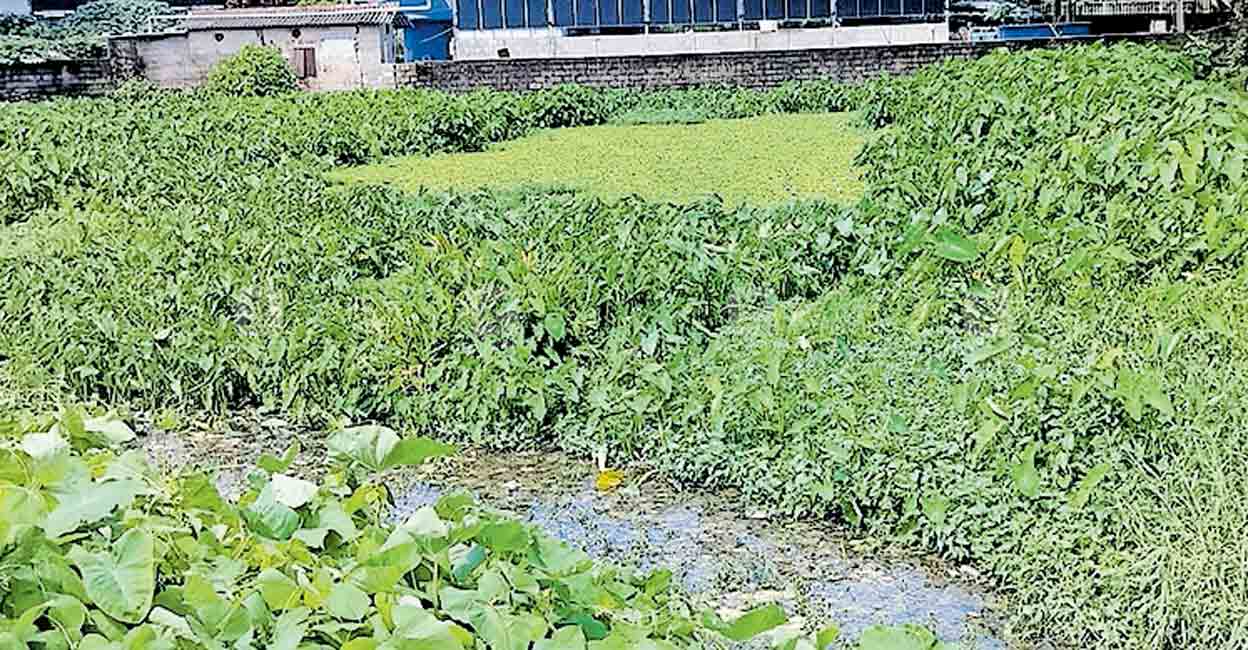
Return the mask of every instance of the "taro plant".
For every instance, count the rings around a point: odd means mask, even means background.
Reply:
[[[0,631],[5,648],[169,649],[202,648],[492,649],[618,647],[662,649],[699,646],[722,636],[745,640],[784,621],[771,612],[712,627],[701,624],[665,574],[632,575],[607,567],[525,525],[475,507],[468,498],[457,494],[420,509],[396,526],[379,525],[376,483],[345,481],[337,471],[318,483],[285,474],[297,449],[280,458],[266,458],[237,504],[220,496],[205,473],[163,476],[149,468],[141,452],[120,447],[135,434],[115,417],[92,418],[71,407],[55,418],[9,418],[0,427]],[[427,442],[404,440],[381,426],[341,430],[332,437],[341,468],[355,475],[416,463],[452,450]]]

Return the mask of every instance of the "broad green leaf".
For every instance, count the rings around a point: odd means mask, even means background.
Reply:
[[[787,621],[787,617],[783,609],[775,603],[758,607],[727,623],[723,633],[729,639],[740,642],[746,641],[783,624]]]
[[[554,313],[550,313],[545,316],[543,323],[546,331],[553,341],[561,341],[565,335],[565,322],[561,315]]]
[[[150,535],[141,529],[128,530],[113,546],[111,553],[101,552],[88,552],[77,546],[70,550],[68,557],[77,567],[82,575],[85,590],[94,605],[113,618],[128,623],[138,623],[144,618],[151,607],[155,586],[155,573],[154,543]]]
[[[371,603],[368,595],[350,583],[339,583],[333,587],[325,603],[326,607],[331,614],[338,618],[354,621],[363,620],[368,613]]]
[[[942,258],[956,262],[963,263],[974,261],[978,256],[977,244],[972,240],[951,229],[943,229],[934,237],[934,252]]]
[[[262,536],[279,541],[288,540],[300,526],[301,521],[299,515],[292,509],[276,501],[273,485],[271,482],[263,489],[254,502],[248,505],[242,512],[244,518],[252,531]]]
[[[510,553],[526,550],[531,539],[527,528],[521,523],[514,521],[501,521],[488,524],[482,528],[478,538],[483,545],[497,553]]]
[[[1037,442],[1032,442],[1024,450],[1021,460],[1013,465],[1011,476],[1015,486],[1025,497],[1034,498],[1039,494],[1040,484],[1040,477],[1035,465],[1035,458],[1038,448]]]
[[[450,530],[446,523],[441,520],[433,506],[422,506],[399,527],[402,531],[415,536],[441,538],[449,534]]]
[[[317,522],[318,527],[327,529],[338,534],[344,542],[350,542],[358,535],[358,531],[352,518],[343,509],[342,505],[336,501],[332,501],[321,508],[317,513]]]
[[[455,634],[452,624],[439,620],[428,610],[402,605],[394,609],[395,630],[393,636],[405,640],[401,646],[402,650],[451,650],[465,646],[460,637]]]
[[[310,548],[316,549],[320,549],[324,547],[326,538],[330,531],[328,528],[302,528],[294,533],[292,537],[303,543]]]
[[[267,606],[271,609],[280,611],[297,607],[300,603],[300,588],[294,580],[278,569],[270,568],[260,573],[257,577],[257,582],[262,597]]]
[[[88,432],[100,434],[112,445],[120,445],[134,440],[136,436],[132,429],[121,420],[114,415],[83,420],[83,428]]]
[[[118,481],[96,482],[81,484],[80,489],[62,497],[56,508],[48,516],[43,527],[48,537],[55,538],[75,530],[84,525],[94,523],[108,516],[114,509],[127,507],[144,489],[144,485],[137,480],[116,480]]]
[[[275,623],[272,641],[265,650],[297,650],[306,635],[306,622],[310,611],[305,608],[298,608],[284,612]]]
[[[587,650],[587,640],[580,626],[566,626],[556,630],[549,639],[542,639],[535,642],[532,650]]]
[[[271,479],[273,497],[276,502],[292,509],[296,509],[306,504],[316,495],[318,488],[316,484],[305,480],[281,474],[275,474]]]
[[[292,466],[300,451],[301,447],[299,441],[294,441],[285,451],[282,457],[278,458],[268,453],[263,454],[257,462],[257,466],[266,471],[272,474],[277,474],[285,472]]]
[[[866,629],[860,637],[857,646],[858,650],[932,650],[937,641],[933,634],[917,626],[911,625],[905,625],[893,627],[875,625]]]
[[[462,582],[479,566],[484,562],[487,556],[485,547],[475,543],[463,556],[455,561],[452,567],[452,575],[457,581]]]
[[[840,631],[838,625],[831,624],[822,629],[816,634],[815,643],[817,650],[827,650],[836,643],[840,635]]]
[[[452,445],[438,442],[426,437],[406,438],[393,446],[383,459],[382,470],[405,466],[417,466],[433,458],[450,456],[454,454],[457,449]]]
[[[1092,468],[1080,481],[1072,492],[1070,497],[1069,504],[1072,509],[1079,510],[1083,508],[1087,503],[1095,487],[1108,475],[1110,468],[1109,463],[1101,463]]]
[[[947,513],[950,502],[948,498],[942,495],[934,495],[925,497],[920,500],[924,515],[933,525],[940,526],[945,523]]]

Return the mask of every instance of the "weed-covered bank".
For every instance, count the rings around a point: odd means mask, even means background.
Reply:
[[[693,485],[733,486],[794,516],[826,515],[981,565],[1013,595],[1020,635],[1043,633],[1072,647],[1240,648],[1248,638],[1243,559],[1248,554],[1244,412],[1244,157],[1248,150],[1248,100],[1195,77],[1181,57],[1158,49],[1126,45],[994,55],[848,91],[814,83],[765,93],[726,90],[633,95],[569,89],[534,96],[372,93],[243,101],[169,97],[136,103],[74,102],[5,109],[0,121],[11,147],[0,194],[9,215],[0,240],[0,355],[9,387],[24,396],[50,392],[178,411],[262,403],[310,418],[382,419],[409,432],[505,448],[551,444],[639,459]],[[768,209],[601,201],[569,193],[412,195],[374,188],[332,188],[321,179],[325,161],[352,162],[396,154],[469,149],[537,127],[600,122],[621,109],[706,107],[735,114],[842,107],[851,101],[878,130],[862,154],[867,194],[852,208],[805,202]]]

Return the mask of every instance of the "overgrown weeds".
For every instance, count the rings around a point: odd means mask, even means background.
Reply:
[[[1238,648],[1248,640],[1242,525],[1248,520],[1244,418],[1245,157],[1248,153],[1248,98],[1196,77],[1182,56],[1156,48],[1124,45],[993,55],[851,90],[813,83],[767,92],[713,90],[648,94],[563,90],[548,96],[369,93],[247,101],[165,96],[130,106],[100,100],[7,108],[0,119],[7,154],[0,195],[9,217],[0,237],[0,355],[19,392],[60,384],[78,397],[198,410],[258,402],[306,417],[380,418],[426,434],[508,448],[549,444],[640,458],[693,485],[734,486],[795,516],[825,515],[984,566],[1014,598],[1020,635],[1052,635],[1069,647]],[[879,131],[861,155],[868,192],[852,209],[816,203],[728,210],[712,202],[678,206],[599,201],[572,193],[407,195],[379,188],[330,189],[321,176],[327,162],[351,163],[406,153],[473,149],[538,127],[600,122],[628,110],[683,110],[694,104],[716,117],[853,106]]]

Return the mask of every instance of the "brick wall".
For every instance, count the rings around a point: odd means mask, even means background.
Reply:
[[[0,101],[9,101],[46,98],[52,96],[75,95],[100,95],[106,93],[112,86],[108,59],[99,59],[0,66]]]
[[[996,49],[1020,49],[1058,46],[1072,41],[1035,40],[1006,43],[944,43],[757,52],[700,53],[692,54],[552,59],[514,59],[410,63],[395,65],[395,82],[397,86],[463,91],[486,87],[502,90],[521,91],[545,88],[565,83],[599,86],[642,88],[664,88],[706,85],[727,85],[763,88],[794,80],[825,79],[851,83],[886,74],[904,74],[940,60],[976,58]],[[1094,40],[1152,40],[1151,35],[1089,39]]]

